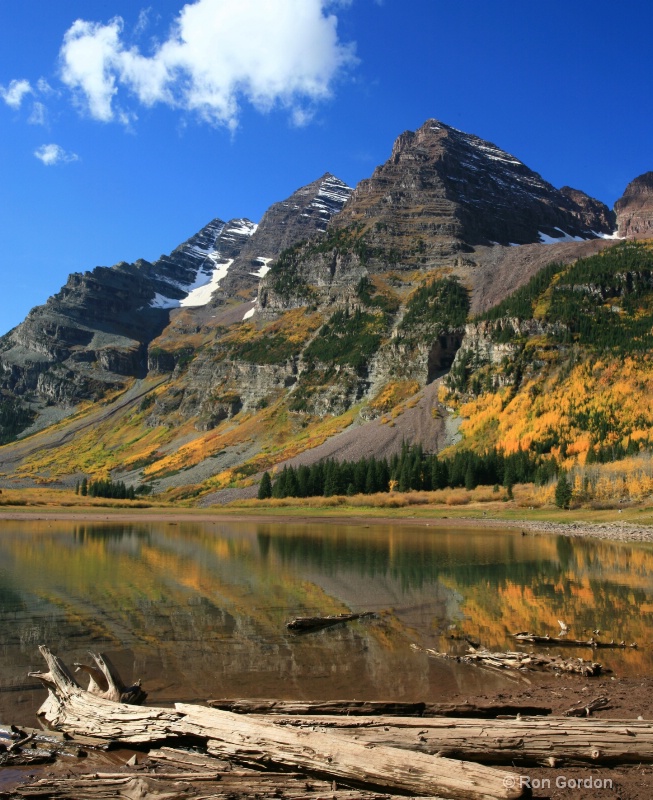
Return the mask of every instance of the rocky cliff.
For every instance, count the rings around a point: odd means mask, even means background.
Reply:
[[[339,212],[350,193],[348,186],[329,174],[295,192],[287,201],[273,205],[258,226],[247,219],[235,219],[227,223],[217,218],[172,252],[151,263],[142,260],[70,275],[66,285],[43,305],[32,310],[26,320],[0,340],[0,386],[7,392],[36,401],[70,406],[84,398],[94,398],[124,384],[125,379],[144,376],[148,370],[147,347],[168,325],[172,308],[194,308],[255,298],[259,280],[269,264],[288,245],[322,233],[331,217]]]
[[[570,237],[589,238],[613,232],[615,215],[603,204],[569,188],[557,190],[515,157],[489,142],[432,119],[415,132],[406,132],[396,140],[389,160],[356,187],[351,201],[334,226],[339,228],[359,222],[371,231],[371,243],[419,258],[459,251],[480,244],[516,244],[539,243],[546,237],[559,240]]]
[[[644,238],[653,237],[653,172],[648,172],[634,179],[627,187],[623,195],[614,206],[617,215],[618,235],[624,238]]]

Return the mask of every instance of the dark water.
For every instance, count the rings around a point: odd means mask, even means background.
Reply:
[[[185,523],[92,524],[27,522],[0,522],[0,723],[32,724],[45,692],[31,689],[27,672],[43,667],[37,645],[46,644],[68,663],[84,660],[87,650],[108,652],[127,682],[141,677],[152,704],[225,697],[334,698],[444,701],[456,690],[474,695],[508,680],[470,666],[429,658],[410,644],[461,653],[467,645],[460,638],[469,636],[492,648],[515,648],[509,633],[523,629],[557,635],[559,618],[569,624],[573,637],[587,637],[598,627],[602,637],[639,642],[637,651],[566,651],[568,655],[595,657],[621,674],[650,674],[653,670],[653,547],[520,534],[510,531],[329,524]],[[296,615],[349,611],[378,611],[378,617],[299,636],[285,630],[285,622]]]

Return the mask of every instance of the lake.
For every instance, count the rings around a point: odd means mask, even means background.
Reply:
[[[511,633],[522,630],[558,635],[558,618],[569,624],[571,637],[586,638],[599,628],[603,639],[638,641],[638,650],[565,651],[565,655],[595,658],[624,676],[653,673],[653,546],[530,534],[509,530],[328,523],[287,524],[249,522],[83,523],[72,521],[0,522],[0,723],[35,724],[34,713],[46,695],[26,673],[44,667],[37,646],[45,643],[70,666],[91,651],[108,653],[127,683],[141,677],[150,703],[199,702],[214,698],[361,699],[445,702],[456,691],[474,695],[502,685],[508,678],[470,666],[431,658],[410,645],[463,653],[466,635],[491,648],[515,649]],[[376,611],[378,616],[302,635],[287,632],[284,624],[295,616],[350,611]]]

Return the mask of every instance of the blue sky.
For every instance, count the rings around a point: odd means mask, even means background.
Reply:
[[[152,260],[176,246],[213,218],[248,217],[256,222],[268,206],[329,170],[353,186],[388,157],[395,137],[431,117],[487,139],[517,156],[556,186],[570,184],[612,205],[630,180],[653,167],[653,57],[650,45],[653,4],[644,1],[560,0],[240,0],[160,0],[140,5],[124,0],[5,0],[0,6],[0,217],[1,333],[11,329],[34,306],[59,289],[70,272],[142,257]]]

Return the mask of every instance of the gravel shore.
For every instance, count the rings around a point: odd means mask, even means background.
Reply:
[[[505,519],[456,516],[437,517],[413,516],[415,510],[409,509],[411,515],[381,517],[377,516],[313,513],[299,514],[266,514],[264,509],[244,513],[240,510],[225,514],[222,509],[213,514],[210,509],[123,509],[80,510],[74,509],[11,510],[5,509],[0,510],[0,520],[72,520],[82,522],[104,521],[124,522],[137,520],[143,522],[243,522],[285,524],[298,524],[379,525],[406,525],[437,528],[471,528],[482,527],[515,528],[537,534],[563,535],[573,537],[591,537],[626,542],[653,542],[653,526],[616,522],[585,522],[579,521],[563,523],[523,519]]]

